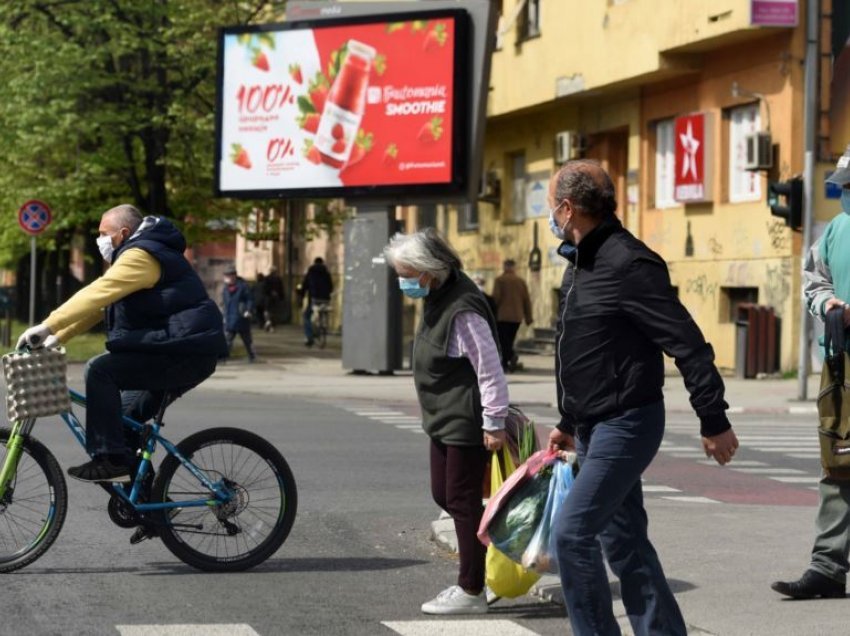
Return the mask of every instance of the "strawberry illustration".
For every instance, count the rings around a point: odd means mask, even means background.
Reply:
[[[327,99],[328,91],[328,87],[317,87],[309,92],[310,98],[317,112],[322,113]]]
[[[444,23],[437,23],[426,35],[423,41],[423,50],[427,51],[433,49],[444,46],[446,42],[448,35],[446,31],[446,27]]]
[[[259,69],[263,71],[268,72],[270,68],[267,56],[260,49],[256,49],[252,58],[252,65]]]
[[[332,128],[331,133],[332,137],[337,140],[340,140],[344,138],[344,129],[340,123],[335,123]]]
[[[247,151],[239,144],[232,144],[231,157],[232,162],[236,165],[246,169],[251,169],[252,165]]]
[[[440,117],[433,117],[430,121],[426,122],[418,132],[417,137],[420,142],[424,144],[432,144],[438,141],[441,137],[443,133],[442,124],[444,120]]]
[[[345,151],[346,145],[345,141],[341,139],[337,139],[332,146],[332,152],[339,154],[343,153]]]
[[[377,54],[374,61],[373,67],[378,76],[382,76],[386,71],[387,64],[387,60],[386,56],[382,54]]]
[[[300,128],[307,132],[315,134],[317,132],[319,123],[320,117],[317,113],[303,113],[295,119]]]
[[[383,157],[383,162],[385,166],[393,166],[396,164],[398,155],[398,149],[396,143],[389,143],[385,149]]]
[[[290,64],[288,68],[289,73],[293,80],[299,85],[303,83],[303,78],[300,65],[296,63],[297,64]]]
[[[373,145],[373,141],[374,137],[373,133],[365,133],[361,128],[357,134],[352,151],[347,164],[344,169],[347,169],[361,161],[371,149]]]
[[[320,153],[318,149],[311,140],[306,140],[304,149],[303,153],[306,159],[312,163],[317,165],[322,162],[322,158]]]

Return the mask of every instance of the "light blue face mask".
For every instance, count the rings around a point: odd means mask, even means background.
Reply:
[[[403,294],[411,298],[418,299],[426,297],[430,291],[430,287],[421,287],[419,283],[419,277],[410,277],[412,278],[399,277],[399,287]]]
[[[844,213],[850,214],[850,188],[844,186],[841,191],[841,197],[840,199],[841,207]]]
[[[566,240],[566,235],[563,229],[557,223],[554,216],[554,212],[559,208],[561,204],[549,210],[549,226],[552,233],[557,239],[562,241]]]

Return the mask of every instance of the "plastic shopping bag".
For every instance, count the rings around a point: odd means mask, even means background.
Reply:
[[[496,595],[508,598],[514,598],[525,594],[540,578],[537,573],[530,572],[498,550],[494,544],[490,544],[487,549],[485,582]],[[514,465],[509,452],[493,452],[491,463],[491,478],[495,489],[501,487],[505,479],[515,471]]]
[[[574,478],[572,462],[560,461],[554,465],[552,477],[550,481],[546,505],[539,523],[522,557],[521,562],[526,569],[542,573],[558,573],[557,555],[552,530],[555,520],[563,508],[564,502],[572,486]]]
[[[482,543],[489,546],[491,542],[491,527],[498,525],[496,532],[499,540],[504,539],[505,523],[512,523],[516,517],[525,512],[535,509],[536,504],[532,502],[522,503],[525,498],[532,496],[535,501],[539,500],[539,508],[537,520],[542,513],[548,491],[548,478],[551,472],[551,467],[557,458],[556,453],[548,450],[541,450],[534,454],[511,474],[490,498],[484,512],[477,534]],[[513,508],[518,506],[519,510],[510,519],[506,519],[505,507]],[[541,470],[545,474],[535,483],[530,483]],[[520,561],[523,547],[516,556],[516,562]],[[533,532],[533,525],[527,539]]]

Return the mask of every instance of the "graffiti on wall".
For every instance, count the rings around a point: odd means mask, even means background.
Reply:
[[[712,255],[717,256],[721,255],[723,252],[723,245],[719,242],[715,236],[711,236],[708,240],[708,248]]]
[[[771,246],[777,251],[787,251],[790,247],[790,233],[783,221],[779,221],[779,222],[767,221],[766,224],[767,231]]]
[[[718,282],[709,282],[708,278],[704,273],[697,277],[686,280],[685,293],[698,296],[704,304],[708,300],[715,300],[718,285]]]
[[[782,317],[784,306],[791,293],[791,288],[792,268],[790,259],[785,259],[775,266],[769,265],[765,269],[766,276],[765,289],[765,304],[774,308],[776,315]]]

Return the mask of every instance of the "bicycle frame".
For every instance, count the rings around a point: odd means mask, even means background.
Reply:
[[[177,508],[201,507],[214,506],[229,501],[233,496],[222,481],[213,482],[198,468],[180,453],[176,446],[160,435],[161,422],[155,421],[148,425],[139,422],[123,415],[124,425],[144,435],[145,441],[141,458],[129,495],[121,485],[115,483],[111,484],[111,492],[128,502],[138,512],[158,511]],[[168,453],[176,457],[180,462],[196,479],[213,493],[214,499],[209,498],[157,503],[139,503],[143,480],[151,468],[151,458],[158,442]],[[7,446],[7,454],[6,459],[0,471],[0,500],[5,496],[8,485],[15,474],[22,451],[23,441],[30,433],[36,420],[33,418],[14,422]],[[59,414],[85,451],[85,429],[72,411]],[[69,390],[72,403],[85,407],[86,402],[85,396],[73,390]]]

